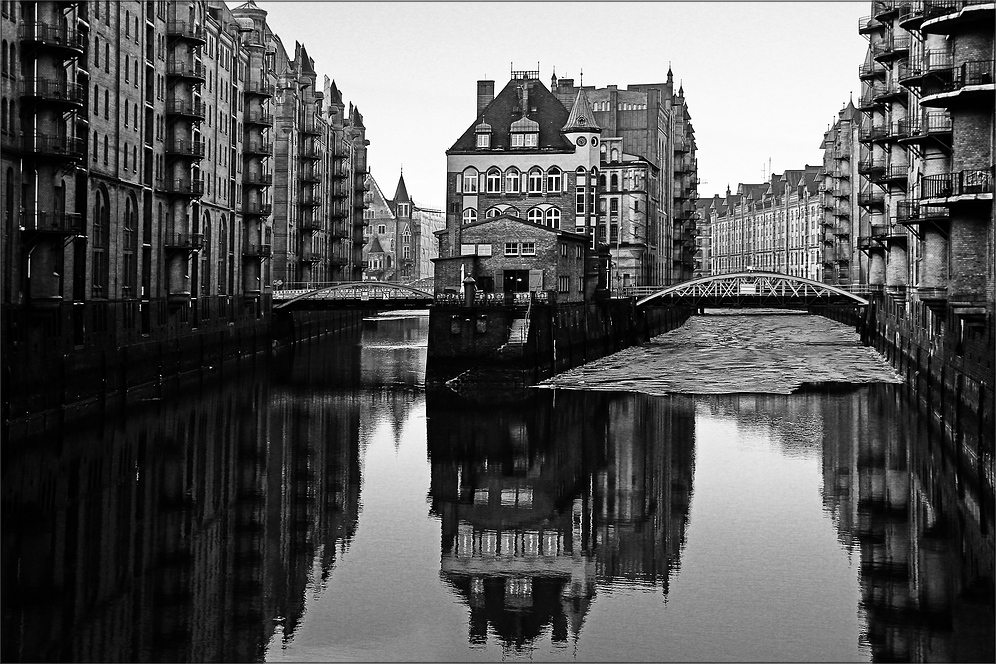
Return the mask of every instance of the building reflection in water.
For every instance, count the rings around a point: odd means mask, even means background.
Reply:
[[[667,590],[667,579],[677,566],[689,506],[693,467],[693,413],[691,401],[673,401],[635,395],[541,390],[527,402],[486,408],[431,395],[427,401],[432,510],[442,521],[441,576],[454,587],[470,607],[470,644],[485,644],[490,629],[506,648],[524,648],[548,629],[554,644],[567,646],[569,637],[576,639],[598,582],[620,577]]]
[[[162,399],[129,404],[123,413],[104,415],[91,425],[34,431],[14,425],[3,452],[3,661],[253,661],[262,659],[275,627],[291,633],[302,613],[306,585],[321,586],[356,529],[360,481],[357,435],[360,407],[355,391],[317,393],[309,399],[295,398],[294,377],[304,372],[297,362],[289,362],[282,380],[268,381],[265,360],[228,366],[222,383],[202,383],[198,377]]]

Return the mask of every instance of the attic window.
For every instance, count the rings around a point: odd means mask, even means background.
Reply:
[[[512,133],[512,147],[536,147],[538,144],[538,133],[532,132],[527,133]]]
[[[476,137],[476,146],[479,148],[490,148],[490,141],[491,137],[490,133],[478,133]]]

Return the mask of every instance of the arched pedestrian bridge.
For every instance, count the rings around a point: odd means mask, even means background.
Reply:
[[[773,272],[746,271],[717,275],[695,279],[661,289],[645,289],[637,295],[637,306],[652,304],[684,306],[699,308],[722,308],[733,307],[805,309],[815,306],[867,306],[869,301],[843,289],[809,279]]]
[[[331,306],[356,306],[363,307],[425,309],[433,300],[434,296],[431,288],[427,291],[415,286],[392,282],[364,281],[344,282],[289,284],[284,287],[273,291],[273,310],[290,309],[328,308]]]

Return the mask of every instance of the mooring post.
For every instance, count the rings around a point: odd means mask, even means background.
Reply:
[[[476,296],[476,282],[473,277],[468,275],[463,281],[464,291],[464,305],[471,308],[474,304]]]

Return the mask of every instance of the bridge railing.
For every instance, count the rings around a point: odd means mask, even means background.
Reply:
[[[474,306],[527,306],[533,303],[540,304],[549,304],[556,303],[556,291],[532,291],[515,293],[511,292],[495,292],[491,293],[479,292],[475,293]],[[444,292],[435,294],[434,302],[444,305],[461,305],[465,303],[465,295],[457,292]]]

